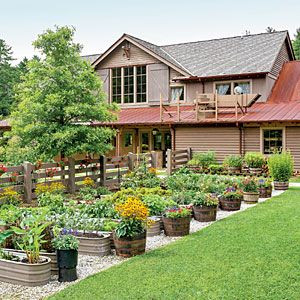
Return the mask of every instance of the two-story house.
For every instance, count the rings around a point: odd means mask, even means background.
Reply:
[[[117,129],[115,155],[121,155],[130,152],[165,151],[169,148],[180,149],[191,147],[193,151],[215,150],[220,161],[228,154],[243,154],[248,151],[260,151],[265,154],[269,154],[276,150],[288,149],[292,151],[296,161],[295,168],[300,170],[300,111],[299,102],[300,67],[298,62],[287,63],[295,59],[288,32],[266,33],[162,46],[158,46],[132,36],[125,34],[102,54],[85,58],[91,60],[96,72],[101,77],[108,101],[118,103],[121,107],[118,120],[110,125]],[[104,125],[94,123],[95,127]]]

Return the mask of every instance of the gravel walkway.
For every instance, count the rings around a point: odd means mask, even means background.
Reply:
[[[128,259],[121,258],[114,255],[103,257],[96,257],[79,255],[79,264],[77,268],[79,279],[71,283],[59,283],[57,280],[57,276],[52,276],[51,281],[46,285],[38,287],[26,287],[0,282],[0,299],[11,300],[24,299],[29,300],[34,300],[41,299],[67,287],[68,285],[73,284],[93,274],[97,273],[122,262]],[[147,250],[152,250],[172,242],[181,238],[179,237],[167,237],[162,234],[158,236],[147,238]],[[233,212],[229,212],[218,210],[217,215],[217,220],[223,219],[231,215],[247,209],[255,205],[251,205],[242,203],[240,211]],[[192,220],[190,229],[191,233],[198,231],[212,224],[213,222],[202,223]],[[282,193],[282,191],[273,191],[272,197]],[[267,198],[259,199],[259,202],[263,202],[267,200]]]

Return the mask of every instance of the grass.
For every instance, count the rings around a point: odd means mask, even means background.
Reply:
[[[131,259],[124,263],[92,276],[50,297],[51,300],[68,299],[115,299],[218,299],[300,299],[300,253],[299,249],[300,241],[300,189],[290,188],[287,192],[257,206],[218,222],[198,232],[169,245],[135,258]]]
[[[295,176],[291,178],[290,178],[289,182],[298,183],[300,183],[300,176]]]

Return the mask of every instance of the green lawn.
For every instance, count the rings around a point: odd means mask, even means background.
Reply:
[[[257,206],[218,222],[200,231],[167,246],[132,259],[122,264],[90,277],[70,287],[51,297],[51,299],[154,299],[273,299],[300,299],[300,189],[292,188],[283,194]]]
[[[295,176],[297,177],[293,177],[288,181],[295,183],[300,183],[300,176]]]

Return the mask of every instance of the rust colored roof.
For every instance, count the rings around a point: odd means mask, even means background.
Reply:
[[[239,122],[273,122],[277,121],[281,122],[286,121],[300,121],[300,61],[294,61],[285,63],[266,103],[256,103],[249,109],[246,115],[240,118]]]

